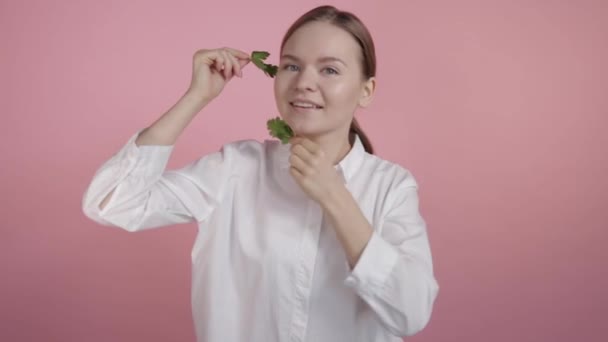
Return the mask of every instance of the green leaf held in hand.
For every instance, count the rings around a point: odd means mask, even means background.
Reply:
[[[270,135],[280,140],[284,144],[288,143],[290,139],[294,136],[294,133],[287,123],[278,117],[267,120],[267,127]],[[270,54],[265,51],[253,51],[251,54],[251,61],[269,77],[275,77],[278,70],[278,66],[270,64],[264,62]]]
[[[277,117],[267,121],[267,127],[269,131],[270,135],[280,140],[284,144],[288,143],[290,139],[294,136],[294,133],[288,124],[279,117]]]
[[[265,51],[253,51],[251,55],[251,61],[259,68],[264,71],[264,73],[270,77],[275,77],[278,70],[278,66],[270,64],[265,63],[264,61],[270,54]]]

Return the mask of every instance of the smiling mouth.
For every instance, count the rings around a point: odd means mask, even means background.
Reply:
[[[315,104],[305,103],[304,103],[291,102],[289,103],[292,107],[300,109],[320,109],[324,107],[316,105]]]

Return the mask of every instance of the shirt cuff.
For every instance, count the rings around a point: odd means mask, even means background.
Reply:
[[[372,235],[353,270],[344,281],[346,286],[356,289],[360,294],[368,296],[382,289],[395,266],[399,258],[399,254],[395,247],[383,239],[375,230]]]

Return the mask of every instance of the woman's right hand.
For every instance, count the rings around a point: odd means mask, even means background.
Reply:
[[[202,49],[197,51],[193,57],[193,67],[191,83],[187,92],[204,103],[208,103],[220,94],[227,82],[231,80],[233,76],[242,77],[242,68],[246,66],[250,61],[250,55],[239,50],[228,48],[222,48],[218,49]]]

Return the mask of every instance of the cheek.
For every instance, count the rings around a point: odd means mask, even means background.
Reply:
[[[324,91],[327,101],[330,102],[341,105],[348,105],[354,103],[358,101],[358,97],[359,91],[357,87],[350,82],[340,82],[338,83],[327,84]]]
[[[273,83],[273,90],[275,94],[275,96],[278,92],[280,86],[279,81],[276,77]]]
[[[288,88],[288,80],[287,80],[283,77],[278,77],[278,75],[275,79],[274,84],[274,89],[275,97],[278,101],[279,100],[286,95]]]
[[[289,106],[287,102],[286,103],[289,93],[289,85],[288,80],[284,77],[281,78],[277,77],[274,81],[274,93],[275,103],[276,107],[280,114],[283,118],[289,111]]]
[[[274,94],[276,102],[279,103],[282,97],[282,92],[283,94],[281,82],[277,79],[276,78],[273,87]]]

